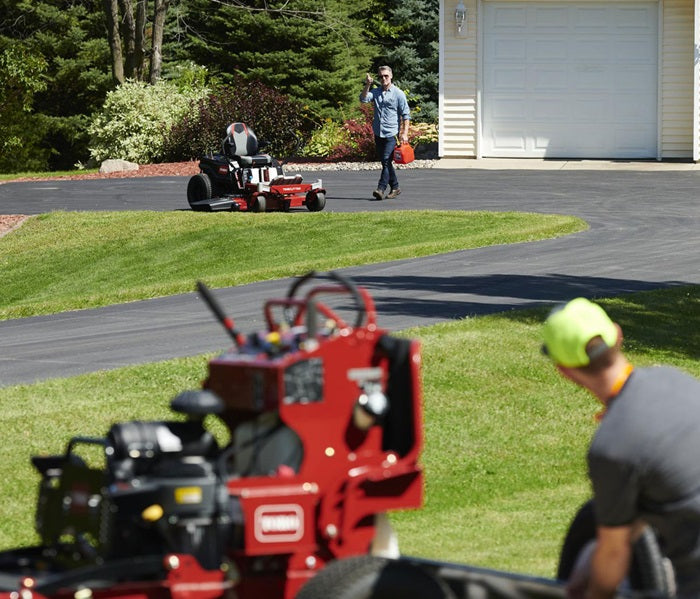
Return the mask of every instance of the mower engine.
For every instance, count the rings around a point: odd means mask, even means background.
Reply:
[[[216,398],[203,390],[178,395],[171,404],[173,411],[189,415],[188,421],[136,421],[114,424],[105,438],[78,437],[71,440],[64,456],[33,457],[33,464],[42,475],[36,518],[37,530],[45,546],[52,547],[57,558],[65,566],[81,566],[137,556],[181,553],[192,554],[204,568],[218,568],[226,546],[232,537],[232,512],[228,494],[216,471],[219,448],[213,436],[204,429],[199,411],[216,409],[221,405]],[[90,445],[102,447],[105,467],[91,468],[79,454],[79,449]]]

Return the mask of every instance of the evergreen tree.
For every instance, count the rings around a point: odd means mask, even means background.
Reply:
[[[374,67],[386,64],[392,66],[395,84],[408,93],[409,103],[413,110],[412,118],[419,121],[436,122],[438,117],[439,62],[439,0],[384,0],[386,20],[377,39],[383,50],[374,60]]]
[[[236,73],[248,80],[257,80],[303,103],[319,116],[335,115],[342,106],[355,102],[363,74],[369,66],[374,50],[363,35],[362,15],[370,0],[359,0],[349,3],[339,0],[291,0],[277,1],[251,0],[244,2],[213,2],[209,0],[189,0],[183,3],[179,21],[186,37],[174,51],[179,58],[190,57],[226,82]]]
[[[34,94],[31,109],[33,116],[26,124],[25,149],[32,156],[28,164],[35,168],[72,168],[77,160],[87,160],[87,116],[99,108],[112,84],[109,72],[109,51],[105,36],[104,21],[100,0],[0,0],[3,17],[0,23],[0,44],[9,45],[20,41],[27,53],[44,64],[43,75],[45,86]],[[3,116],[0,126],[8,126]]]

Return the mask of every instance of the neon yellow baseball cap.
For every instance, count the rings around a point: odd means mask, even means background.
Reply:
[[[616,326],[602,308],[585,298],[580,297],[554,308],[546,320],[543,327],[543,340],[542,351],[556,363],[566,367],[580,367],[588,365],[592,357],[585,351],[590,339],[600,336],[608,348],[613,347],[617,341],[618,331]]]

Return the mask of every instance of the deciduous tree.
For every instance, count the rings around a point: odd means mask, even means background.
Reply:
[[[103,8],[106,20],[107,34],[112,60],[112,73],[115,81],[122,84],[127,79],[139,81],[149,81],[152,85],[161,78],[163,59],[162,51],[167,12],[170,0],[108,0],[103,0]],[[146,34],[150,30],[150,37]]]
[[[12,172],[22,169],[27,163],[31,164],[32,147],[24,141],[35,137],[31,114],[32,102],[34,94],[46,88],[44,75],[46,64],[43,57],[34,55],[18,41],[4,46],[0,53],[0,124],[0,172]]]

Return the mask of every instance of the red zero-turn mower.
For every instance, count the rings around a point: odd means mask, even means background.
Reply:
[[[336,273],[309,274],[295,281],[285,298],[268,300],[264,306],[265,330],[245,335],[239,332],[204,284],[198,284],[199,292],[233,339],[234,346],[210,362],[203,389],[183,392],[172,400],[171,409],[181,417],[168,421],[133,421],[114,424],[103,438],[74,437],[62,455],[35,457],[31,461],[41,476],[36,517],[40,545],[0,552],[0,599],[348,599],[565,598],[562,582],[462,565],[401,556],[386,515],[387,511],[421,506],[424,476],[418,460],[423,441],[420,349],[417,341],[392,336],[377,326],[374,305],[368,292]],[[231,435],[221,446],[205,425],[205,418],[220,418]],[[588,518],[568,542],[571,559],[575,546],[590,539],[591,525]],[[667,588],[644,581],[637,588],[657,592]]]
[[[312,183],[304,183],[300,175],[286,175],[280,162],[268,154],[259,154],[258,140],[252,129],[243,123],[233,123],[227,127],[221,153],[212,154],[201,158],[199,164],[200,172],[189,179],[187,190],[188,203],[193,210],[202,211],[286,211],[292,208],[306,206],[309,211],[322,211],[326,202],[326,192],[320,179]]]

